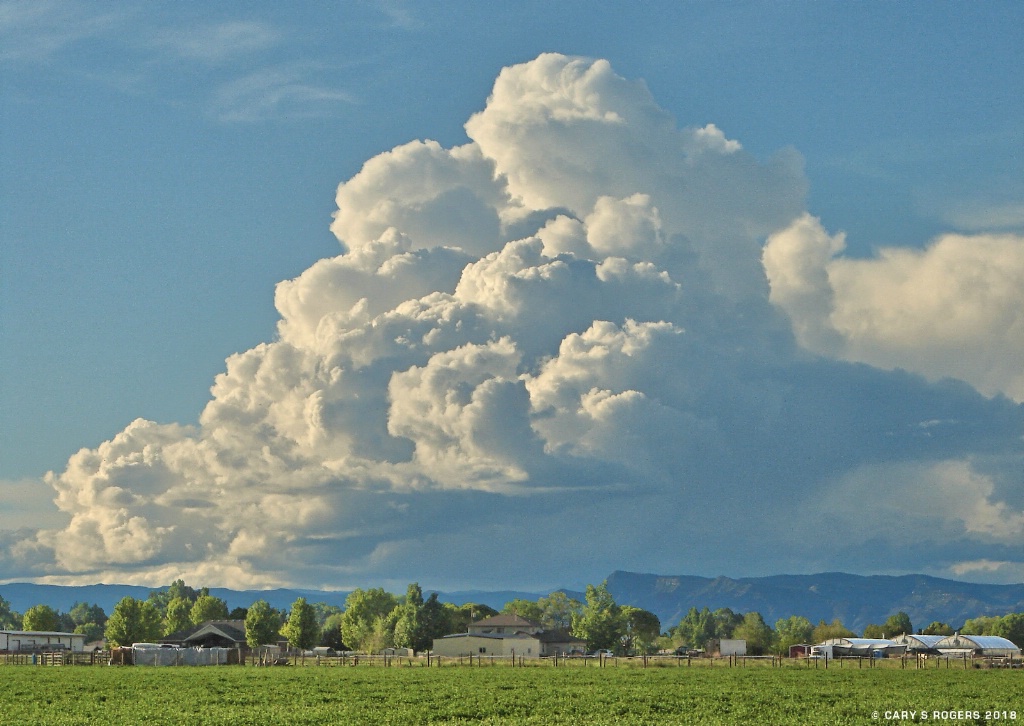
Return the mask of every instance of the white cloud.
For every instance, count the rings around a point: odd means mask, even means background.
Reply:
[[[311,80],[311,69],[301,64],[293,64],[266,68],[251,72],[219,86],[213,96],[213,111],[220,120],[227,122],[255,122],[274,117],[289,116],[322,116],[330,113],[339,105],[348,105],[356,101],[350,93],[331,86]]]
[[[0,3],[0,60],[37,62],[50,60],[58,55],[66,48],[82,40],[107,34],[121,25],[125,18],[122,12],[98,12],[93,6],[70,0],[61,1],[47,0],[8,0]]]
[[[921,504],[923,541],[952,532],[975,548],[955,561],[998,559],[1023,533],[1014,479],[965,465],[976,449],[1004,454],[1007,471],[1020,462],[1021,408],[899,374],[810,357],[797,352],[769,299],[791,315],[801,344],[839,358],[849,350],[849,329],[837,326],[852,289],[876,331],[869,343],[880,349],[887,309],[872,280],[903,278],[903,309],[916,300],[916,268],[959,291],[984,322],[994,305],[1008,314],[1018,273],[1007,271],[999,289],[992,256],[1016,260],[1010,238],[957,239],[924,253],[863,264],[837,259],[843,243],[801,212],[805,183],[793,152],[761,164],[715,126],[680,130],[642,85],[616,76],[607,63],[549,54],[503,71],[485,108],[466,124],[472,142],[449,150],[430,140],[407,143],[371,159],[338,189],[333,231],[343,251],[277,286],[278,338],[229,358],[195,427],[136,421],[110,441],[72,456],[65,471],[49,476],[63,519],[0,542],[4,570],[64,581],[106,579],[154,584],[182,575],[224,585],[362,586],[382,579],[465,580],[467,564],[486,565],[487,584],[518,582],[527,561],[547,583],[605,574],[616,567],[733,571],[768,558],[789,570],[819,559],[834,567],[849,560],[841,537],[861,524],[837,516],[838,539],[796,543],[777,526],[802,502],[850,508],[878,489],[881,472],[912,474],[901,494]],[[730,538],[691,535],[717,519],[731,522]],[[888,336],[925,339],[922,323],[913,318]],[[945,271],[953,259],[958,272],[971,260],[982,286]],[[252,83],[258,113],[263,91],[292,82]],[[579,533],[612,529],[623,534],[595,541]],[[879,560],[892,556],[891,542],[871,552]]]
[[[182,58],[210,63],[219,63],[235,56],[246,55],[274,47],[279,41],[279,34],[276,29],[263,22],[236,20],[195,27],[166,29],[156,34],[155,42],[158,46],[170,49]]]
[[[1003,394],[1024,402],[1024,373],[1019,362],[1024,359],[1024,237],[1009,234],[941,235],[924,250],[884,248],[872,259],[842,258],[843,235],[829,236],[818,221],[806,215],[786,229],[771,236],[764,250],[764,265],[771,284],[771,300],[788,314],[800,343],[815,352],[887,368],[902,368],[934,378],[951,377],[967,381],[987,395]]]

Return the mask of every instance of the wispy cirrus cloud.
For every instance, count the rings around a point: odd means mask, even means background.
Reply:
[[[281,40],[281,34],[277,29],[265,22],[236,20],[192,27],[177,27],[160,30],[154,35],[153,43],[155,47],[169,51],[182,58],[212,64],[227,62],[241,56],[250,56],[277,46]]]
[[[122,10],[100,11],[90,5],[70,0],[63,2],[52,0],[8,0],[0,3],[0,61],[16,61],[39,62],[52,60],[67,48],[82,40],[106,35],[123,26],[130,14]]]
[[[271,67],[225,82],[212,93],[212,112],[219,120],[229,122],[253,122],[282,117],[312,117],[330,115],[338,106],[355,103],[357,99],[347,92],[314,80],[310,65],[302,64],[291,64],[283,66]]]

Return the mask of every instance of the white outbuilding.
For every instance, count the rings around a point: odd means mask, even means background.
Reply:
[[[18,652],[63,650],[77,652],[85,651],[85,634],[62,632],[0,630],[0,652]]]

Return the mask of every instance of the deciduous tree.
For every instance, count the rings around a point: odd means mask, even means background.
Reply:
[[[424,640],[423,629],[421,625],[420,614],[424,601],[421,587],[416,583],[411,583],[408,588],[404,602],[399,607],[399,616],[395,624],[394,639],[396,646],[406,647],[418,650],[427,649],[423,646]]]
[[[583,604],[577,600],[569,597],[563,591],[551,592],[547,597],[540,598],[538,602],[542,612],[540,622],[546,629],[557,630],[569,630],[572,626],[572,618],[581,612]]]
[[[68,614],[73,622],[76,626],[90,623],[94,623],[101,626],[105,625],[107,617],[102,607],[97,604],[91,605],[84,602],[75,602],[70,609]]]
[[[995,630],[994,634],[1008,639],[1018,646],[1024,648],[1024,613],[1010,613],[1002,617]]]
[[[202,595],[197,598],[190,611],[190,619],[193,625],[198,625],[205,622],[213,620],[222,620],[227,619],[228,614],[228,610],[226,602],[220,598],[209,595]]]
[[[783,655],[788,655],[790,646],[801,644],[809,644],[813,637],[814,627],[806,617],[794,615],[784,619],[780,619],[775,623],[776,639],[776,651]]]
[[[764,621],[762,615],[758,612],[754,611],[744,614],[742,622],[733,630],[733,638],[745,640],[748,654],[753,655],[762,655],[769,652],[774,642],[774,630]]]
[[[87,643],[98,641],[102,639],[104,634],[104,628],[98,624],[90,622],[75,626],[74,633],[85,635],[84,641]]]
[[[893,638],[905,634],[911,634],[914,632],[909,615],[905,612],[899,610],[896,614],[889,616],[883,624],[884,637]]]
[[[661,632],[661,626],[659,618],[653,613],[644,609],[632,606],[621,606],[620,611],[622,620],[623,634],[619,639],[626,651],[634,650],[644,653],[651,651]]]
[[[929,635],[940,635],[944,636],[953,635],[955,631],[952,627],[945,623],[938,621],[934,621],[929,625],[923,629],[922,634]]]
[[[278,638],[282,623],[281,614],[269,605],[267,601],[261,599],[251,604],[247,611],[245,622],[245,631],[247,645],[252,648],[275,643]]]
[[[20,614],[12,610],[10,602],[0,596],[0,629],[15,630],[21,626],[23,619]]]
[[[379,645],[380,635],[377,631],[378,626],[386,623],[385,619],[398,607],[398,599],[392,594],[387,592],[382,588],[373,588],[368,590],[356,589],[347,596],[341,620],[341,638],[348,647],[357,650],[370,650],[371,642],[380,649],[388,645]],[[380,624],[377,619],[382,619]]]
[[[586,592],[586,601],[580,613],[573,617],[572,634],[586,641],[588,649],[615,649],[620,643],[620,639],[624,631],[620,608],[608,590],[606,580],[597,586],[587,585]]]
[[[191,618],[192,602],[182,597],[176,597],[169,602],[166,607],[166,613],[163,623],[164,633],[168,635],[191,628],[193,624]]]
[[[127,596],[118,602],[106,624],[105,635],[108,645],[125,646],[140,642],[151,642],[160,637],[161,617],[156,607],[150,601],[143,601]]]
[[[304,650],[312,648],[319,639],[319,629],[317,624],[315,611],[304,598],[300,597],[293,604],[288,620],[281,630],[281,633],[292,647]]]
[[[812,632],[812,640],[816,643],[821,643],[834,638],[844,638],[855,637],[855,633],[844,626],[839,618],[835,618],[831,623],[827,623],[822,619]]]
[[[51,606],[41,604],[30,607],[25,613],[23,617],[22,628],[27,631],[44,631],[51,632],[58,631],[60,627],[60,616]]]
[[[716,636],[716,627],[715,618],[707,607],[698,611],[696,607],[692,607],[675,628],[676,635],[688,648],[699,649],[704,648],[708,640]]]
[[[505,603],[501,611],[502,613],[516,615],[540,624],[543,618],[543,609],[539,602],[518,598]]]

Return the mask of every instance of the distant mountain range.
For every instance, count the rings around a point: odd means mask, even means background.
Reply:
[[[802,615],[816,624],[821,620],[829,622],[836,618],[849,628],[859,633],[870,623],[881,624],[887,617],[900,611],[908,613],[915,629],[921,629],[938,620],[958,629],[970,618],[1024,611],[1024,584],[1002,585],[975,584],[921,575],[887,576],[863,576],[840,573],[825,573],[809,575],[783,575],[749,578],[666,576],[616,571],[607,579],[608,589],[618,603],[642,607],[658,615],[664,628],[675,625],[691,607],[716,609],[726,607],[736,612],[759,611],[769,625],[792,615]]]
[[[638,606],[657,614],[664,630],[678,623],[691,607],[715,609],[727,607],[737,612],[759,611],[769,625],[791,615],[802,615],[815,623],[839,618],[846,626],[859,633],[870,623],[880,623],[898,611],[906,612],[917,630],[937,620],[959,629],[967,618],[1024,611],[1024,584],[996,585],[968,583],[920,575],[890,576],[865,576],[837,573],[740,578],[655,575],[616,571],[607,578],[608,588],[618,604]],[[76,601],[98,604],[109,614],[119,600],[126,596],[144,600],[154,588],[125,585],[60,586],[25,583],[0,584],[0,595],[19,613],[36,604],[45,604],[66,613]],[[342,607],[349,592],[293,589],[235,591],[223,588],[210,588],[210,593],[225,600],[230,609],[247,606],[261,598],[277,609],[288,609],[298,597]],[[475,591],[437,592],[442,601],[457,604],[476,602],[499,609],[507,602],[515,598],[535,599],[548,594],[517,591]],[[583,600],[583,593],[565,590],[571,596]]]

